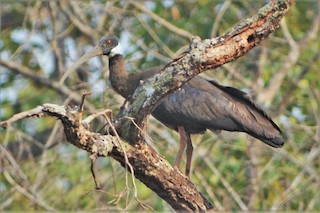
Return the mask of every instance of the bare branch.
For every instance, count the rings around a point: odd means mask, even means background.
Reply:
[[[213,37],[217,36],[220,23],[222,19],[224,14],[225,14],[225,12],[230,5],[231,1],[232,0],[228,0],[224,2],[220,8],[219,12],[214,22],[211,32],[211,37]]]
[[[294,42],[285,24],[283,24],[284,26],[284,33],[290,45],[291,49],[289,52],[287,57],[285,58],[283,63],[276,74],[275,74],[271,80],[269,85],[262,91],[260,93],[258,97],[257,96],[258,101],[263,102],[267,105],[270,105],[273,99],[273,98],[279,90],[281,86],[284,79],[291,69],[290,69],[297,61],[299,57],[300,52],[305,48],[307,42],[308,42],[316,38],[317,33],[319,26],[319,14],[314,20],[310,29],[305,35],[303,39],[302,39],[297,43]]]
[[[60,6],[62,10],[69,18],[76,27],[83,33],[87,36],[90,37],[95,37],[93,38],[97,39],[97,34],[95,30],[85,23],[89,23],[87,22],[83,22],[84,17],[79,10],[77,3],[79,2],[74,1],[73,3],[68,1],[64,1],[62,2],[61,2]],[[74,14],[70,9],[71,7],[74,11]],[[75,14],[76,13],[78,14]],[[80,20],[81,19],[83,20]]]
[[[314,54],[314,55],[311,59],[307,64],[300,72],[299,75],[295,81],[293,81],[291,85],[287,91],[283,96],[282,100],[279,106],[278,107],[278,113],[281,114],[285,109],[285,108],[292,97],[292,95],[293,91],[297,89],[298,85],[298,84],[303,78],[311,69],[311,68],[314,64],[318,60],[320,55],[320,51]]]
[[[81,103],[82,99],[82,96],[81,96],[67,87],[67,86],[59,84],[59,82],[54,81],[35,73],[27,67],[23,66],[12,61],[0,59],[0,65],[6,67],[12,71],[16,73],[20,74],[30,79],[39,85],[43,85],[54,90],[55,91],[66,96],[79,103]],[[90,112],[92,113],[95,111],[95,107],[92,104],[88,103],[86,105]]]
[[[9,119],[5,121],[0,122],[0,127],[5,128],[12,123],[23,119],[27,117],[43,117],[43,115],[42,111],[43,107],[39,106],[35,108],[34,109],[19,113],[14,115]]]
[[[304,166],[301,170],[296,176],[293,180],[288,188],[283,192],[282,196],[279,196],[278,199],[276,199],[274,200],[272,205],[271,210],[275,211],[276,210],[283,205],[289,200],[290,200],[290,193],[293,193],[294,195],[294,192],[299,184],[302,180],[303,175],[305,174],[307,169],[308,169],[310,164],[314,161],[315,158],[319,156],[320,152],[320,148],[319,144],[315,144],[312,148],[308,155],[305,163]]]
[[[165,27],[172,32],[173,32],[178,35],[189,40],[191,40],[195,35],[192,34],[184,30],[173,25],[169,22],[159,16],[148,9],[138,2],[130,0],[129,2],[135,7],[151,17],[153,19],[160,24]]]
[[[50,206],[49,206],[41,196],[35,189],[30,182],[27,176],[20,167],[20,166],[15,160],[11,154],[0,144],[0,150],[1,156],[3,156],[5,160],[4,162],[9,165],[11,166],[4,166],[2,172],[7,181],[18,191],[29,199],[31,200],[38,205],[48,210],[53,210],[55,209]],[[10,173],[14,175],[15,176],[10,176]],[[12,172],[9,172],[9,170],[12,170]]]
[[[165,43],[161,41],[161,40],[155,31],[141,18],[137,15],[136,16],[137,20],[138,20],[150,35],[157,44],[171,57],[169,58],[173,58],[175,54]]]
[[[243,212],[244,211],[248,211],[248,208],[241,199],[240,197],[229,183],[222,175],[216,167],[210,162],[206,156],[203,158],[205,163],[208,165],[211,170],[221,181],[223,185],[234,199],[237,203]]]

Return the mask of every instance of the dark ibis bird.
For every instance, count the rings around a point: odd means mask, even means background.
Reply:
[[[212,80],[207,80],[201,77],[196,76],[182,86],[177,90],[170,94],[161,101],[152,113],[154,117],[166,126],[178,132],[180,136],[180,147],[174,164],[178,169],[183,153],[186,147],[186,175],[189,176],[190,171],[193,148],[190,135],[204,133],[207,129],[213,131],[220,130],[244,132],[252,136],[273,147],[281,147],[284,143],[280,129],[265,112],[247,97],[246,93],[234,88],[223,86]],[[75,67],[94,56],[101,55],[105,55],[109,57],[109,79],[114,90],[122,96],[127,99],[132,95],[141,82],[153,76],[160,71],[157,69],[150,69],[144,72],[128,74],[126,70],[124,56],[118,52],[119,43],[117,38],[113,36],[104,36],[100,41],[98,46],[81,58],[73,67]]]

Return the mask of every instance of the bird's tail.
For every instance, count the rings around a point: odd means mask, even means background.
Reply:
[[[271,135],[265,136],[267,135],[261,135],[253,134],[249,132],[247,133],[258,139],[262,141],[270,146],[275,148],[279,148],[283,146],[284,144],[284,140],[281,134],[281,132],[276,133]]]
[[[237,126],[238,128],[234,131],[243,131],[258,139],[271,146],[276,148],[284,146],[284,142],[280,128],[278,127],[267,113],[250,99],[247,94],[235,88],[231,87],[227,87],[220,85],[217,82],[211,81],[210,82],[228,94],[235,104],[237,106],[238,114],[233,114],[229,116],[233,117],[234,122],[238,124]],[[237,115],[241,113],[241,116]]]

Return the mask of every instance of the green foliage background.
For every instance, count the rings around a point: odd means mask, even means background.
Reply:
[[[317,0],[296,1],[287,15],[279,29],[247,55],[218,69],[206,72],[204,76],[248,92],[259,104],[265,108],[281,128],[287,143],[282,149],[275,150],[244,134],[224,132],[217,134],[211,132],[193,136],[194,150],[192,181],[218,210],[242,210],[246,207],[252,210],[320,211],[319,188],[319,156],[320,152],[319,129],[320,78],[319,73],[319,5]],[[58,81],[69,66],[84,53],[97,44],[100,37],[105,34],[118,36],[122,42],[123,50],[127,60],[127,67],[130,72],[138,72],[145,68],[163,65],[188,47],[189,40],[166,28],[150,15],[140,10],[129,1],[107,0],[60,1],[32,0],[28,1],[4,1],[0,2],[1,20],[1,58],[30,69],[32,73],[54,82]],[[88,154],[67,143],[60,122],[50,118],[20,120],[5,130],[0,128],[1,163],[0,174],[0,209],[16,211],[25,210],[125,210],[136,211],[151,208],[158,211],[172,211],[170,207],[154,193],[124,170],[118,163],[109,158],[98,159],[98,178],[103,187],[103,191],[95,191],[89,167],[90,163]],[[265,1],[180,1],[137,1],[140,5],[164,19],[170,24],[205,39],[222,35],[246,17],[255,14]],[[28,110],[44,103],[78,105],[77,101],[61,93],[1,64],[0,77],[0,120],[6,120],[16,113]],[[94,91],[88,98],[87,115],[105,108],[110,108],[116,114],[124,100],[111,89],[108,79],[107,59],[102,57],[91,60],[67,80],[66,85],[79,95],[83,89]],[[173,162],[178,149],[178,135],[151,118],[148,130],[150,144],[169,161]],[[98,120],[92,129],[99,132],[104,122]],[[270,91],[277,84],[279,88],[273,95]],[[283,74],[279,81],[274,80]]]

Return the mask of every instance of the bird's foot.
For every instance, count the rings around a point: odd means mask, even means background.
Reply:
[[[182,173],[178,165],[173,165],[173,169],[179,171],[181,173]]]
[[[190,179],[190,169],[187,169],[186,167],[185,175]]]
[[[185,170],[187,171],[184,173],[181,171],[178,165],[173,165],[173,169],[180,172],[180,173],[185,175],[189,180],[190,178],[190,171]]]

